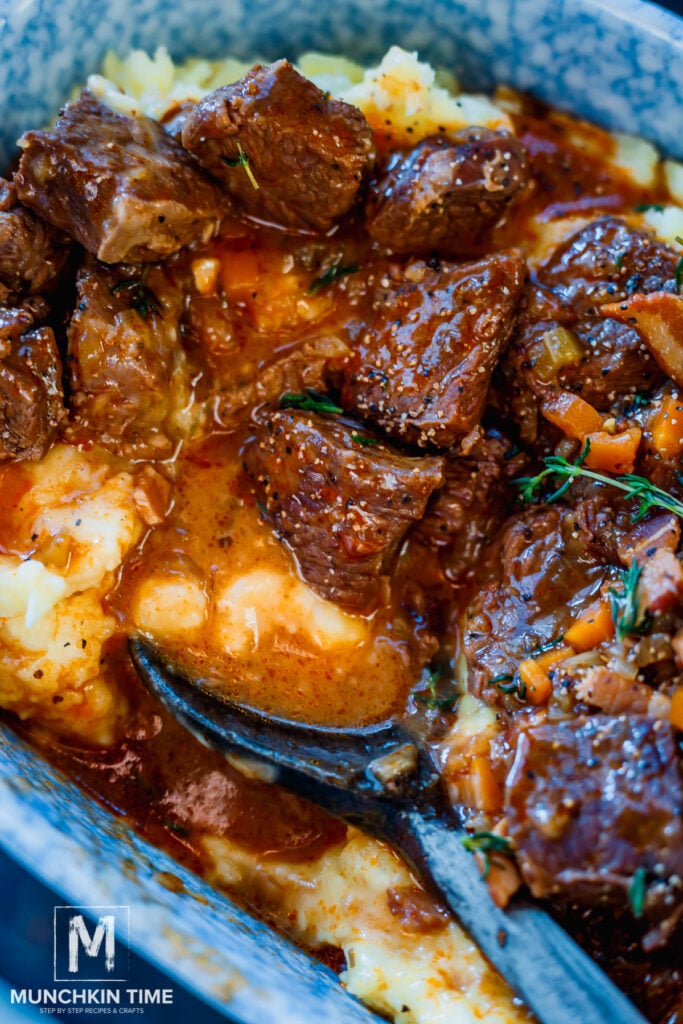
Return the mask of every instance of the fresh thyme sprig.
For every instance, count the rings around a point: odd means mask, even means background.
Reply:
[[[609,590],[612,618],[614,622],[617,638],[621,641],[632,634],[641,634],[647,631],[651,623],[651,617],[647,611],[641,616],[638,599],[638,582],[643,569],[633,560],[629,568],[621,574],[622,591]]]
[[[439,668],[431,672],[425,689],[414,693],[414,698],[431,710],[439,709],[448,712],[453,710],[457,702],[457,694],[445,695],[439,694],[437,685],[441,677],[441,673]]]
[[[131,307],[138,312],[142,318],[146,319],[148,313],[152,312],[159,316],[163,315],[160,302],[152,290],[147,286],[146,281],[149,271],[149,263],[142,268],[140,276],[123,279],[110,289],[112,295],[122,291],[130,292]]]
[[[639,919],[642,917],[647,890],[647,870],[641,866],[636,869],[633,876],[627,891],[627,898],[633,914],[635,918]]]
[[[311,412],[335,414],[341,414],[343,409],[322,393],[310,388],[306,388],[303,393],[287,393],[282,395],[279,403],[281,409],[298,409]]]
[[[668,511],[683,519],[683,503],[645,478],[635,474],[626,474],[614,477],[585,468],[583,464],[590,450],[590,443],[587,439],[584,449],[575,461],[571,462],[560,456],[549,456],[543,460],[545,468],[535,476],[519,478],[515,481],[520,486],[520,495],[523,501],[530,502],[536,500],[542,487],[543,481],[548,477],[558,477],[565,480],[558,489],[544,499],[548,504],[556,501],[566,493],[574,479],[581,477],[622,490],[628,497],[638,500],[638,508],[630,520],[634,523],[642,520],[649,511],[656,508]]]
[[[222,161],[227,165],[231,167],[242,167],[244,170],[254,190],[258,190],[260,186],[253,172],[248,155],[244,151],[239,140],[237,146],[238,154],[237,158],[221,157]]]
[[[352,264],[344,265],[339,263],[332,266],[323,274],[312,281],[308,289],[310,294],[315,294],[345,276],[358,272],[359,268],[357,264]]]
[[[462,844],[468,851],[478,853],[483,857],[482,879],[487,880],[492,865],[496,861],[491,859],[491,853],[501,853],[509,856],[512,852],[512,845],[510,839],[493,833],[483,831],[462,838]]]
[[[351,440],[355,443],[362,446],[374,446],[382,443],[382,439],[359,434],[355,432],[351,434]]]

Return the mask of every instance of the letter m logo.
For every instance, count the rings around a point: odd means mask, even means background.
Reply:
[[[54,907],[54,981],[86,980],[91,981],[126,981],[128,953],[128,920],[129,912],[127,907]]]

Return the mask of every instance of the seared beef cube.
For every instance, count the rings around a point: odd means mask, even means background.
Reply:
[[[585,313],[605,303],[621,301],[633,293],[663,291],[676,292],[675,278],[678,256],[651,235],[633,228],[615,217],[606,216],[592,222],[566,240],[553,254],[538,274],[540,282],[550,288],[565,302],[571,304],[577,313]]]
[[[0,283],[12,293],[33,295],[49,291],[55,286],[68,259],[71,247],[70,240],[33,213],[18,203],[14,185],[0,178]]]
[[[478,568],[483,549],[494,538],[516,499],[508,481],[521,474],[524,456],[515,455],[512,443],[493,430],[476,443],[466,456],[447,458],[444,486],[431,499],[424,517],[411,534],[422,543],[440,553],[440,562],[448,579],[455,581]]]
[[[362,179],[372,159],[372,132],[362,113],[351,105],[330,98],[300,74],[285,59],[268,66],[257,65],[237,83],[220,88],[206,97],[188,114],[182,132],[182,142],[215,177],[224,184],[248,214],[291,228],[325,231],[354,204]]]
[[[512,331],[526,266],[520,253],[513,251],[489,255],[478,262],[465,264],[442,263],[437,270],[421,262],[375,275],[374,314],[345,370],[344,402],[354,406],[362,417],[372,421],[395,438],[411,444],[448,448],[478,424],[484,408],[491,376]]]
[[[301,412],[277,411],[262,414],[244,450],[244,466],[254,482],[255,492],[267,510],[274,531],[293,551],[304,579],[324,597],[352,611],[367,612],[377,604],[402,539],[411,524],[422,517],[430,494],[443,483],[443,459],[439,457],[410,458],[381,443],[363,445],[364,431],[350,422]]]
[[[416,255],[437,252],[447,256],[462,255],[483,240],[504,213],[509,202],[524,189],[528,178],[526,155],[520,143],[508,132],[474,128],[459,133],[451,139],[433,137],[426,139],[406,154],[396,153],[389,161],[385,174],[372,183],[366,207],[367,227],[373,239],[392,252]]]
[[[53,332],[49,327],[33,327],[34,319],[29,311],[0,308],[0,460],[40,459],[48,449],[65,417],[62,384],[62,368]]]
[[[23,151],[15,181],[20,200],[56,227],[66,232],[101,260],[110,263],[153,260],[168,256],[199,237],[212,232],[220,216],[221,193],[183,148],[158,124],[145,116],[134,117],[118,114],[85,90],[78,100],[65,106],[53,130],[27,132],[19,141]]]
[[[76,439],[86,435],[113,451],[129,457],[158,457],[170,454],[181,431],[180,412],[187,403],[190,394],[186,359],[179,341],[178,322],[183,302],[182,293],[169,283],[162,269],[127,266],[112,269],[87,258],[77,280],[77,304],[68,330],[70,379],[72,394],[71,404],[73,416],[72,433]]]
[[[509,383],[508,396],[512,396],[512,406],[520,421],[531,414],[531,408],[536,409],[539,400],[558,388],[578,394],[601,412],[608,412],[619,402],[627,401],[637,392],[650,391],[664,379],[664,375],[650,353],[637,329],[613,319],[583,316],[578,319],[569,316],[564,322],[544,321],[528,324],[517,333],[507,355],[505,368]],[[552,369],[546,364],[553,347],[562,343],[563,338],[569,338],[577,353],[576,360]]]
[[[513,675],[519,663],[544,644],[558,640],[579,614],[596,599],[608,570],[599,554],[593,551],[572,510],[556,506],[547,506],[509,519],[501,535],[489,549],[478,570],[479,587],[468,608],[464,636],[464,648],[469,668],[469,686],[474,694],[492,703],[501,701],[501,694],[491,681],[503,675]]]
[[[610,898],[625,901],[637,869],[647,871],[646,911],[650,902],[668,904],[668,914],[683,897],[683,787],[670,723],[636,715],[613,718],[598,713],[593,717],[536,725],[520,730],[514,763],[506,782],[505,813],[509,832],[524,879],[535,896],[560,894],[572,900],[600,902]]]

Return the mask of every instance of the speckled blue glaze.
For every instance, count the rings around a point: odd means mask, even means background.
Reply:
[[[294,56],[306,49],[345,53],[361,60],[378,58],[392,42],[416,50],[436,64],[453,67],[467,87],[488,88],[499,80],[529,90],[555,104],[577,112],[604,125],[648,137],[672,156],[683,157],[683,20],[640,0],[422,0],[338,0],[326,5],[317,0],[191,0],[166,3],[155,0],[0,0],[0,95],[4,112],[0,124],[0,161],[6,161],[20,132],[47,121],[73,86],[97,67],[105,51],[112,47],[124,55],[132,46],[151,50],[164,43],[176,59],[191,55]]]
[[[123,55],[132,47],[166,45],[175,59],[191,55],[290,56],[308,49],[345,53],[362,61],[379,57],[392,42],[417,51],[436,64],[452,67],[468,87],[483,89],[503,80],[611,128],[643,135],[671,155],[683,158],[683,21],[639,0],[361,0],[293,0],[20,0],[0,0],[0,166],[8,166],[15,153],[15,140],[23,130],[47,122],[76,83],[95,70],[108,47]],[[243,1024],[353,1024],[376,1019],[342,991],[331,972],[316,964],[126,829],[58,775],[8,731],[0,728],[0,843],[72,904],[128,904],[131,908],[131,944],[209,1002]],[[158,881],[160,871],[170,871],[181,879],[186,891],[173,894]]]

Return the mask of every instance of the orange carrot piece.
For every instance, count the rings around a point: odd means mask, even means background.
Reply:
[[[604,601],[592,606],[565,632],[565,639],[577,652],[582,653],[591,650],[603,642],[613,639],[614,633],[614,624],[609,604]]]
[[[647,346],[660,366],[678,385],[683,387],[683,296],[667,292],[652,292],[647,294],[637,293],[620,302],[608,303],[598,307],[598,315],[609,317],[631,325],[635,324]]]
[[[539,706],[547,703],[552,693],[552,683],[547,673],[536,659],[528,659],[520,663],[518,669],[519,677],[526,687],[525,699],[534,706]]]
[[[588,434],[587,439],[590,443],[590,449],[584,463],[588,468],[616,474],[633,473],[635,462],[643,431],[638,427],[631,427],[618,434],[613,435],[603,431]]]
[[[252,292],[257,286],[262,273],[262,269],[258,254],[252,248],[239,251],[227,250],[221,255],[221,281],[224,291],[229,295]]]
[[[575,653],[573,647],[564,645],[553,648],[534,658],[528,660],[532,660],[546,672],[564,659],[571,656]]]
[[[674,458],[680,455],[683,450],[683,397],[675,392],[664,397],[661,406],[654,419],[652,426],[652,442],[655,450],[665,458]]]
[[[570,438],[582,440],[590,433],[600,431],[603,423],[603,418],[595,408],[577,395],[567,391],[558,391],[546,397],[542,404],[543,416],[560,429]]]
[[[674,692],[671,699],[670,712],[670,721],[673,727],[683,732],[683,687],[679,686]]]

